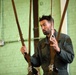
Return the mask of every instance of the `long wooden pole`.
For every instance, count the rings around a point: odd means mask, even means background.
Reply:
[[[32,0],[30,0],[30,4],[29,17],[29,30],[28,43],[28,52],[30,56],[31,53],[31,14],[32,4]]]
[[[57,38],[56,38],[58,42],[60,36],[61,30],[63,23],[65,16],[66,12],[69,2],[69,0],[66,0],[66,3],[64,9],[62,16],[60,23],[59,29],[58,32]]]
[[[51,0],[51,17],[52,15],[52,5],[53,1]]]
[[[22,33],[20,28],[20,24],[19,23],[17,14],[15,5],[14,0],[12,0],[12,2],[14,13],[17,25],[19,33],[20,39],[23,47],[24,45],[25,47],[23,36],[22,38]],[[30,68],[31,65],[31,63],[30,56],[28,54],[24,54],[24,56],[26,59]],[[28,73],[28,75],[32,75],[32,71],[31,69]]]
[[[39,40],[38,36],[39,38],[39,31],[38,18],[38,14],[39,16],[38,11],[38,0],[33,0],[33,18],[34,22],[33,20],[34,26],[33,30],[34,36],[34,38],[38,38],[38,39],[34,39],[34,53],[36,51],[37,45],[39,41]],[[38,72],[38,75],[40,75],[40,68],[38,67],[36,68]]]
[[[35,39],[34,40],[34,53],[37,47],[38,41],[39,43],[39,39],[38,36],[39,38],[39,32],[38,19],[38,0],[33,0],[33,16],[34,22],[33,20],[34,24],[34,29],[33,27],[34,33],[34,38],[38,38],[38,39]]]
[[[57,42],[59,40],[61,31],[62,26],[66,12],[68,6],[69,0],[67,0],[65,5],[64,9],[60,23],[60,24],[57,37],[56,38]],[[55,64],[55,62],[54,58],[55,60],[56,51],[52,49],[54,48],[50,47],[51,57],[51,61],[50,62],[49,69],[50,69],[50,65],[51,65],[54,64],[54,67],[55,65],[54,62]],[[56,75],[58,75],[58,70],[56,68]],[[52,71],[50,71],[51,73],[52,75]]]
[[[19,23],[17,14],[15,6],[14,0],[12,0],[12,2],[14,13],[17,25],[19,33],[20,39],[23,47],[24,45],[25,47],[24,40],[22,34],[20,27],[20,24]]]

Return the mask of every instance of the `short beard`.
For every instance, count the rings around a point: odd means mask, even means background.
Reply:
[[[43,32],[44,35],[49,35],[49,32]]]

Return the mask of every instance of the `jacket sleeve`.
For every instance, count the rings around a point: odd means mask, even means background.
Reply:
[[[34,54],[33,55],[32,57],[31,55],[31,62],[34,67],[38,67],[42,64],[41,63],[39,55],[39,44]]]
[[[67,63],[71,63],[73,61],[74,55],[73,47],[72,42],[69,36],[66,36],[63,44],[61,48],[59,49],[61,50],[59,54],[58,54],[60,59],[64,62]]]

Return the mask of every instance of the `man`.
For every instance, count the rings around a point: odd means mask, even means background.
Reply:
[[[43,70],[43,75],[56,75],[55,72],[59,74],[57,75],[69,75],[67,70],[67,66],[69,62],[70,63],[73,61],[74,55],[73,49],[72,42],[69,36],[65,34],[63,34],[61,33],[59,38],[57,41],[56,38],[58,33],[57,32],[54,28],[54,21],[52,17],[51,16],[51,15],[47,16],[42,16],[40,19],[40,25],[44,35],[45,35],[47,36],[43,39],[39,41],[36,51],[32,57],[31,55],[31,62],[33,66],[37,67],[41,66]],[[25,46],[21,48],[21,51],[23,54],[27,52],[27,50]],[[54,59],[52,59],[52,54],[56,55],[54,57]],[[49,67],[51,62],[53,61],[53,64],[52,62],[51,67]]]

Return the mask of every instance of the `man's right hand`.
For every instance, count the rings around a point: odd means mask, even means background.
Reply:
[[[27,49],[26,46],[22,46],[20,50],[22,54],[27,53]]]
[[[21,52],[24,56],[24,57],[28,63],[29,61],[30,63],[30,57],[28,53],[27,54],[27,50],[26,46],[22,46],[21,48]]]

